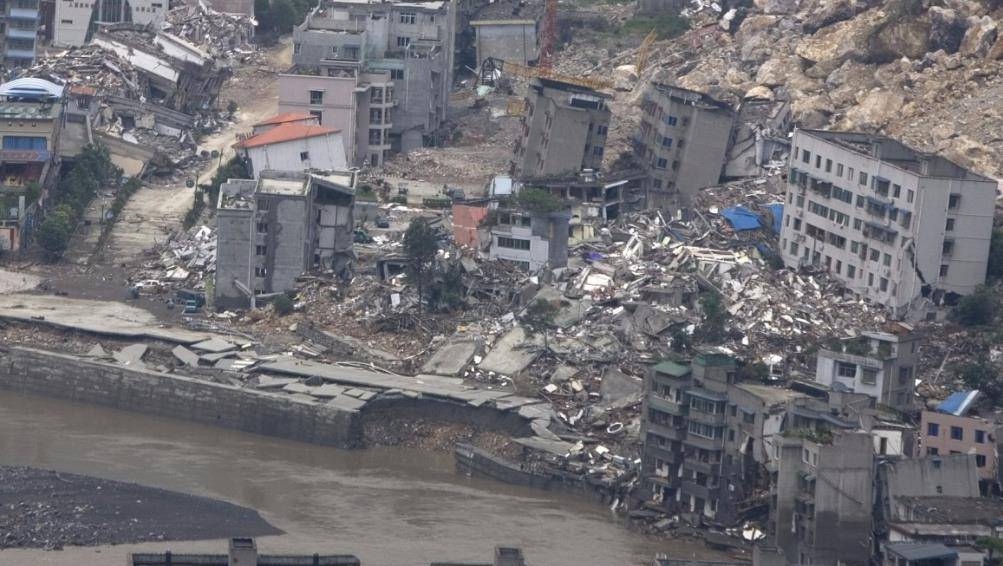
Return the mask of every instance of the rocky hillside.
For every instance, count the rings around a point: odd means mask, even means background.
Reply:
[[[880,132],[900,138],[919,149],[942,152],[959,162],[998,177],[1003,169],[1003,43],[1003,2],[960,0],[755,0],[750,4],[726,6],[719,13],[708,6],[689,15],[691,30],[683,36],[654,44],[652,62],[642,76],[706,92],[736,104],[746,97],[789,97],[799,126]],[[567,71],[608,76],[618,67],[634,62],[632,49],[611,57],[598,56],[588,37],[580,37],[567,46],[559,63]],[[637,111],[635,105],[645,81],[641,80],[616,97],[621,109]]]

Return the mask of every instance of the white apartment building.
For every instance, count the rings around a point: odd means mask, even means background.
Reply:
[[[781,240],[782,256],[787,267],[813,265],[822,267],[854,293],[890,308],[896,317],[917,317],[929,312],[931,307],[970,293],[985,280],[997,185],[996,181],[966,169],[942,157],[919,152],[891,138],[861,133],[796,130],[792,141]]]

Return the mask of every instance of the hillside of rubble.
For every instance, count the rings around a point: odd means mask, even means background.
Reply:
[[[790,99],[798,126],[805,128],[828,128],[877,132],[899,138],[920,150],[940,152],[962,164],[998,176],[1003,160],[1003,108],[998,102],[1003,94],[1003,35],[998,30],[1003,13],[1000,2],[961,0],[761,0],[712,3],[695,0],[682,13],[689,30],[678,36],[655,42],[650,51],[649,62],[638,81],[627,66],[635,63],[645,20],[658,30],[663,20],[642,18],[632,5],[589,6],[606,14],[607,26],[579,26],[561,51],[556,63],[560,71],[585,76],[616,77],[618,89],[614,105],[619,123],[611,127],[612,140],[622,151],[637,121],[643,88],[649,79],[701,91],[736,105],[746,98]]]

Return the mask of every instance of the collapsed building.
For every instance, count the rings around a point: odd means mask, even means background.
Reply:
[[[214,293],[215,305],[224,308],[254,307],[259,296],[277,294],[295,289],[296,278],[310,270],[331,270],[342,276],[347,275],[351,265],[354,227],[353,219],[355,174],[350,172],[297,172],[261,171],[256,180],[232,179],[221,185],[218,204],[217,253]]]
[[[165,0],[131,0],[127,2],[120,0],[86,0],[79,2],[72,2],[65,0],[56,0],[52,27],[52,44],[61,47],[74,47],[86,44],[94,25],[113,24],[126,22],[142,26],[158,26],[164,22],[169,6]]]
[[[780,251],[787,267],[814,266],[828,271],[852,292],[887,307],[895,316],[916,318],[927,314],[931,307],[971,293],[985,280],[997,185],[996,181],[964,168],[940,156],[921,153],[891,138],[862,133],[796,130],[792,143]]]
[[[453,74],[455,23],[454,3],[441,1],[369,3],[346,0],[324,2],[312,11],[294,31],[293,68],[279,76],[279,111],[311,112],[322,123],[345,131],[348,152],[354,165],[381,166],[389,151],[406,152],[440,141]]]
[[[790,141],[788,134],[794,125],[790,101],[780,99],[747,97],[739,106],[731,141],[728,148],[723,176],[727,179],[757,177],[775,170],[781,170],[786,164],[790,149]]]

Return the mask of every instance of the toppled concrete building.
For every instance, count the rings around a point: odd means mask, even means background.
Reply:
[[[868,395],[885,405],[905,412],[912,408],[915,383],[915,372],[919,359],[919,336],[914,333],[911,327],[901,323],[888,323],[883,332],[869,331],[862,332],[860,336],[841,341],[839,349],[822,348],[818,352],[815,378],[818,382],[834,389],[843,388],[847,390]]]
[[[313,115],[301,113],[283,113],[266,119],[254,125],[251,135],[240,140],[234,147],[245,159],[251,176],[263,170],[284,171],[330,170],[347,170],[347,164],[343,139],[340,131],[332,127],[320,125]]]
[[[113,53],[131,64],[138,73],[142,85],[133,85],[146,100],[176,111],[193,112],[212,108],[216,101],[223,83],[233,70],[228,66],[220,63],[206,52],[188,42],[177,37],[163,32],[153,33],[124,24],[105,28],[94,35],[93,44]]]
[[[80,2],[71,2],[59,0],[55,3],[55,11],[53,19],[52,44],[61,47],[76,47],[87,43],[93,25],[113,24],[126,22],[138,25],[155,27],[164,22],[170,4],[164,0],[131,0],[127,2],[120,0],[88,0]]]
[[[511,173],[518,178],[543,178],[576,175],[584,170],[598,171],[601,167],[611,114],[608,104],[610,96],[587,87],[545,78],[535,78],[530,81],[523,120],[523,135],[516,145]]]
[[[345,132],[352,164],[380,166],[389,151],[406,152],[439,142],[452,82],[455,27],[455,7],[452,1],[386,2],[375,4],[346,0],[322,2],[294,31],[293,69],[280,75],[279,110],[316,113],[322,124],[334,126]]]
[[[647,207],[661,209],[676,209],[691,202],[699,189],[716,185],[721,177],[736,115],[731,106],[702,93],[653,81],[648,87],[640,106],[643,113],[639,131],[634,140],[634,153],[644,165],[648,178],[646,182]]]
[[[355,174],[348,172],[294,172],[262,171],[256,180],[232,179],[221,185],[218,207],[216,278],[214,288],[216,306],[226,308],[254,306],[257,295],[280,293],[294,289],[296,278],[311,270],[333,270],[341,275],[347,273],[352,257],[354,222],[353,217]]]
[[[476,61],[478,65],[489,58],[493,58],[524,65],[536,60],[538,56],[537,22],[532,19],[486,19],[471,21],[469,25],[475,30],[474,44]]]
[[[40,203],[44,202],[48,189],[55,185],[58,170],[60,133],[62,129],[63,87],[41,79],[23,78],[0,84],[0,137],[2,141],[0,152],[0,250],[18,251],[26,248],[30,242],[32,233],[39,219]]]
[[[762,98],[746,98],[739,106],[731,142],[727,151],[723,177],[727,179],[757,177],[772,170],[781,170],[786,164],[790,149],[789,133],[793,127],[793,120],[790,101],[786,100],[777,100]]]
[[[852,292],[886,307],[897,317],[924,316],[932,307],[973,292],[985,279],[997,186],[996,181],[964,168],[940,156],[921,153],[891,138],[862,133],[796,130],[793,140],[789,166],[785,216],[781,237],[781,253],[787,267],[815,266],[826,270]]]

